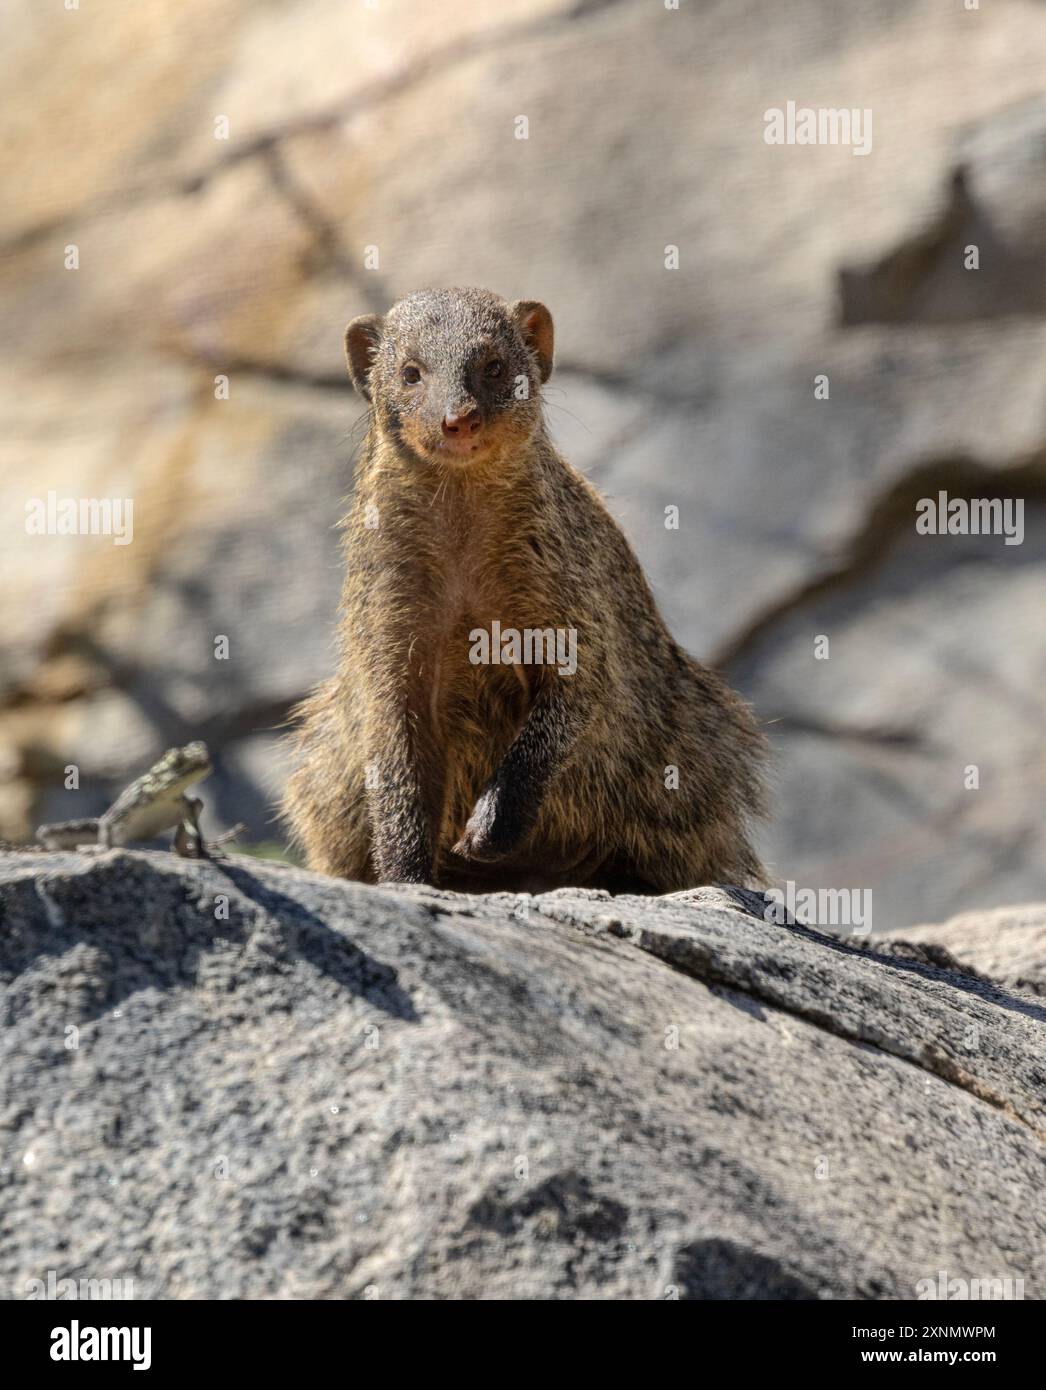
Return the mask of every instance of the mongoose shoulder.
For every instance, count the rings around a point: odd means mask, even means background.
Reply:
[[[299,707],[299,764],[289,783],[284,812],[311,868],[365,881],[431,882],[454,888],[536,890],[567,884],[663,893],[710,882],[759,883],[763,874],[750,841],[751,820],[763,810],[764,741],[745,702],[672,640],[629,544],[593,487],[556,452],[545,430],[540,392],[553,367],[553,325],[548,309],[533,300],[508,303],[488,291],[453,289],[410,294],[385,315],[356,318],[346,330],[349,375],[372,408],[345,530],[345,576],[336,673]]]

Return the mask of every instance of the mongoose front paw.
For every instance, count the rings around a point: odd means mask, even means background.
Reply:
[[[484,792],[478,800],[461,837],[453,847],[453,852],[469,860],[480,862],[492,862],[498,860],[515,848],[520,836],[521,826],[517,825],[504,795],[494,787]]]

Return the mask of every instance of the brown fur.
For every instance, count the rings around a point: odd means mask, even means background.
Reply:
[[[539,389],[552,367],[552,322],[541,304],[509,304],[481,290],[447,290],[411,295],[384,317],[355,320],[346,334],[350,375],[374,406],[346,526],[346,575],[337,672],[300,706],[299,765],[286,794],[285,813],[311,867],[357,880],[433,881],[450,887],[531,889],[571,883],[660,893],[711,882],[756,883],[763,874],[749,840],[748,819],[761,811],[764,742],[747,707],[719,678],[681,650],[665,628],[639,563],[593,487],[557,454],[544,432]],[[505,629],[576,629],[577,672],[564,677],[551,664],[473,665],[470,634],[496,621]],[[448,453],[446,418],[474,421],[476,453]],[[679,789],[665,789],[667,767],[678,767]]]

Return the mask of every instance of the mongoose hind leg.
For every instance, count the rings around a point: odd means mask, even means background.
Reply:
[[[298,713],[302,721],[298,741],[301,761],[288,782],[283,801],[283,814],[289,825],[292,842],[303,852],[307,865],[316,871],[365,882],[375,882],[371,828],[367,804],[364,770],[357,752],[360,743],[351,726],[346,725],[346,703],[340,687],[332,680],[321,687],[300,706]]]

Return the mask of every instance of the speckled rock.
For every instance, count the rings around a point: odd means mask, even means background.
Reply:
[[[1022,1278],[1026,1297],[1042,1297],[1046,1227],[1040,1199],[1045,1102],[1042,1006],[987,979],[763,920],[757,899],[708,890],[647,900],[580,891],[467,898],[422,888],[363,887],[248,858],[199,864],[157,852],[0,855],[0,973],[2,996],[0,1291],[21,1298],[32,1278],[133,1278],[137,1298],[906,1298],[944,1270],[950,1278]]]

